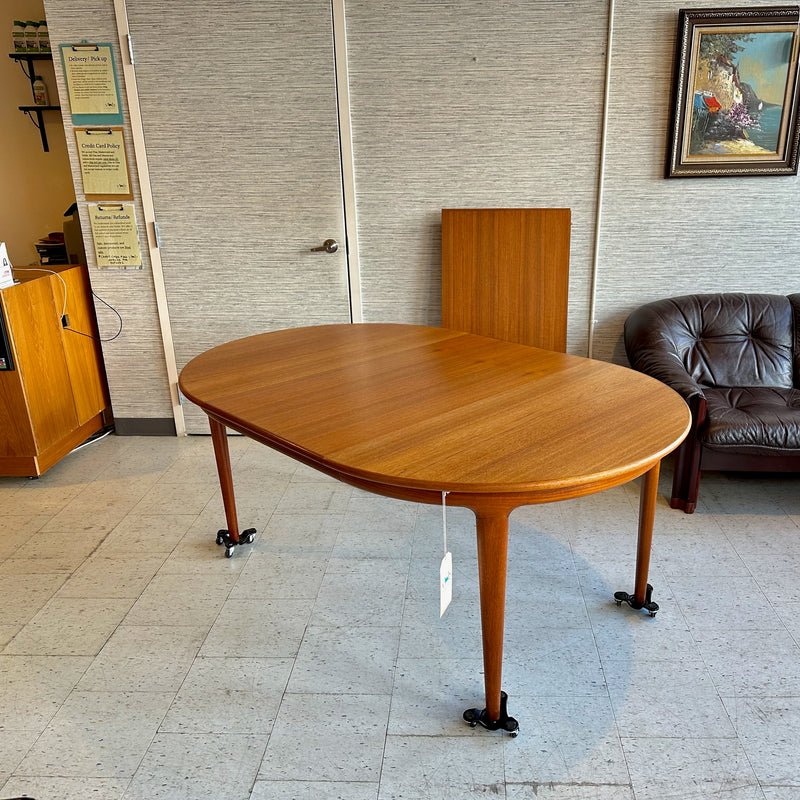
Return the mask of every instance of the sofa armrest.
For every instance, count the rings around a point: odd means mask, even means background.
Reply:
[[[694,398],[698,401],[705,401],[704,389],[685,368],[673,336],[666,321],[650,306],[643,306],[632,313],[626,321],[624,328],[624,337],[626,352],[630,363],[633,368],[659,380],[674,389],[688,402]]]

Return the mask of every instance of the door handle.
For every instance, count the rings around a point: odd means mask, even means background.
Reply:
[[[337,241],[333,239],[328,239],[319,247],[311,248],[311,252],[319,252],[334,253],[338,251],[339,246]]]

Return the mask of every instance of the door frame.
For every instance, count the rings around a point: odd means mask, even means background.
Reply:
[[[331,0],[334,56],[340,151],[347,265],[351,323],[359,323],[363,321],[359,258],[355,176],[355,162],[353,149],[346,33],[345,0]]]
[[[134,168],[138,177],[159,322],[175,427],[177,436],[186,436],[186,426],[178,383],[178,372],[158,237],[141,112],[139,102],[132,40],[129,27],[126,0],[113,0],[123,69],[124,85],[129,111],[135,158]],[[363,322],[360,272],[359,265],[354,156],[353,151],[346,35],[345,0],[331,0],[332,45],[333,49],[343,211],[345,234],[345,253],[350,323]]]

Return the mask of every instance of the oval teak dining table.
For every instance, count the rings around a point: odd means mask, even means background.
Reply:
[[[508,715],[501,684],[509,512],[518,506],[563,500],[598,492],[641,476],[638,543],[633,594],[617,592],[614,599],[654,614],[657,609],[647,582],[660,461],[682,441],[690,426],[689,408],[677,393],[654,379],[621,366],[441,328],[398,324],[339,324],[281,330],[228,342],[197,356],[180,372],[180,391],[208,414],[228,527],[217,536],[229,555],[244,541],[252,541],[255,531],[239,532],[226,431],[232,429],[353,486],[385,496],[423,503],[446,503],[473,509],[476,521],[486,708],[466,710],[464,717],[470,724],[517,733],[517,721]]]

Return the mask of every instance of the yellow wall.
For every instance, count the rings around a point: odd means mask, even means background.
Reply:
[[[14,20],[45,19],[42,0],[3,0],[0,9],[0,101],[0,241],[6,241],[11,262],[16,266],[39,262],[33,242],[50,232],[62,230],[64,212],[74,201],[74,191],[61,118],[57,112],[45,112],[45,123],[50,153],[43,152],[39,132],[18,106],[32,104],[30,84],[18,64],[5,54],[12,52],[12,28]],[[58,104],[58,97],[52,62],[40,60],[36,69],[47,85],[50,103]]]

